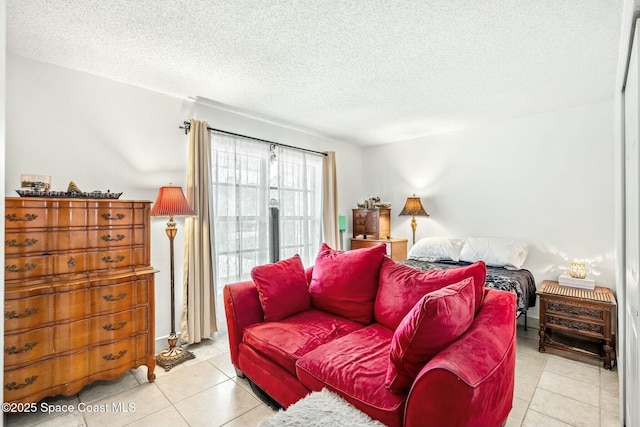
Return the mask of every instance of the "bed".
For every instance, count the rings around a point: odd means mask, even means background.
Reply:
[[[536,287],[534,278],[530,271],[525,269],[512,270],[501,267],[497,267],[487,266],[487,274],[485,286],[495,289],[507,291],[516,294],[517,298],[517,317],[524,316],[525,330],[527,326],[527,309],[535,306],[536,298]],[[420,270],[440,270],[469,265],[469,262],[440,261],[436,262],[424,261],[410,259],[403,262],[404,264]]]
[[[467,239],[462,250],[462,257],[469,261],[458,261],[461,250],[455,246],[462,243],[454,239],[428,238],[420,241],[414,246],[409,254],[409,259],[401,263],[417,269],[422,270],[443,270],[468,265],[477,260],[487,258],[493,258],[500,253],[500,259],[490,259],[487,264],[508,265],[507,267],[502,267],[487,265],[487,274],[485,286],[514,293],[517,298],[517,317],[523,316],[525,331],[527,327],[527,310],[536,305],[536,286],[534,277],[529,270],[521,268],[514,268],[513,265],[521,266],[526,256],[526,249],[519,248],[515,250],[513,242],[494,239]],[[424,259],[425,254],[430,257],[438,259]],[[500,246],[508,247],[508,250],[503,250]],[[513,254],[517,255],[515,260]]]

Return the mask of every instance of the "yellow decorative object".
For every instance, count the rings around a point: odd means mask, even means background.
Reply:
[[[81,191],[77,185],[72,181],[71,180],[68,186],[67,191],[67,192],[72,193],[81,193]]]
[[[587,268],[585,263],[583,262],[573,262],[570,264],[569,271],[569,275],[574,278],[583,279],[587,277]]]

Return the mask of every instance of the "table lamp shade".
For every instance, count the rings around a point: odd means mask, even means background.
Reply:
[[[150,213],[151,216],[191,216],[196,214],[189,205],[184,195],[181,187],[168,186],[164,186],[159,189],[157,198]]]
[[[415,193],[412,197],[408,197],[405,205],[399,215],[418,216],[424,216],[428,217],[429,215],[424,209],[421,203],[420,198],[415,196]]]

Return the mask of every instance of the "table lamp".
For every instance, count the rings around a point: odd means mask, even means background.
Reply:
[[[422,205],[419,197],[416,197],[415,192],[412,197],[408,197],[406,203],[399,215],[408,216],[412,216],[411,225],[412,230],[413,234],[413,244],[415,244],[415,236],[417,227],[417,223],[415,217],[420,216],[429,217],[429,215],[424,209]]]

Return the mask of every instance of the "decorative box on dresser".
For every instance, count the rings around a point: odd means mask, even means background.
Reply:
[[[380,243],[385,243],[387,250],[387,254],[396,261],[403,261],[407,259],[407,239],[395,238],[390,238],[391,222],[390,208],[358,208],[353,210],[353,238],[351,238],[351,249],[359,249],[374,246]]]
[[[374,208],[368,209],[364,208],[352,209],[353,221],[353,238],[357,238],[359,236],[372,239],[384,239],[390,237],[390,209],[386,208]]]
[[[115,379],[129,369],[144,365],[148,368],[148,381],[155,380],[154,333],[154,271],[150,264],[150,202],[59,198],[27,198],[6,198],[5,222],[4,402],[34,403],[47,396],[76,394],[84,386],[98,380]]]
[[[615,298],[610,289],[596,286],[593,291],[584,289],[562,286],[557,281],[544,280],[537,292],[540,299],[540,315],[539,352],[546,352],[546,346],[600,359],[605,369],[612,369],[615,365],[615,333],[614,322],[616,306]]]

